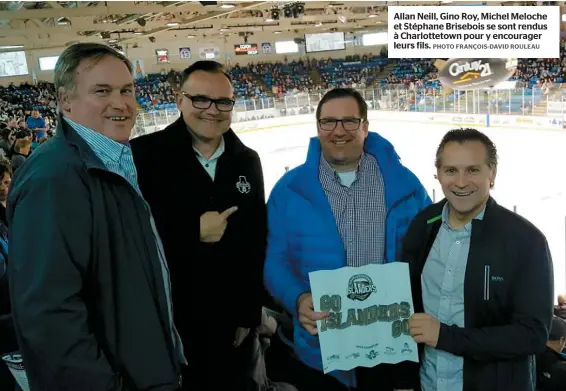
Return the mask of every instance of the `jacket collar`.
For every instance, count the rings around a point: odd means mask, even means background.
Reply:
[[[400,159],[390,142],[375,132],[369,132],[364,145],[364,151],[375,158],[378,164],[385,186],[385,191],[386,203],[388,210],[397,201],[415,191],[417,182],[412,176],[409,170],[400,164]],[[318,178],[320,159],[322,151],[321,144],[317,136],[310,139],[309,147],[305,163],[297,169],[297,173],[288,186],[305,198],[311,200],[324,197],[324,192]]]
[[[472,219],[472,229],[474,241],[482,237],[486,227],[488,227],[498,220],[498,210],[499,206],[495,200],[490,196],[486,204],[482,219]],[[432,232],[436,233],[442,221],[442,211],[447,201],[446,197],[444,199],[435,204],[431,205],[432,206],[424,211],[425,215],[424,216],[429,234]]]
[[[78,151],[80,158],[84,163],[88,169],[99,169],[106,170],[106,168],[101,160],[97,157],[95,153],[78,133],[65,121],[61,115],[58,117],[58,122],[56,134],[56,138],[60,139],[64,142],[74,147]]]
[[[165,131],[169,132],[178,142],[173,145],[177,145],[183,149],[189,142],[191,146],[193,141],[189,130],[185,122],[182,113],[177,120],[167,127]],[[246,153],[251,150],[242,143],[242,142],[232,129],[231,127],[224,135],[225,149],[225,154],[233,154]]]
[[[445,198],[432,205],[424,211],[424,216],[428,224],[430,224],[438,220],[442,220],[442,212],[445,205],[448,202],[446,198]],[[489,211],[493,212],[493,209],[499,205],[491,195],[486,203],[483,220],[489,217],[490,213],[487,212]]]

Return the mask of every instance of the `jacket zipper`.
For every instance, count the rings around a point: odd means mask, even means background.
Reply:
[[[490,283],[489,285],[490,277],[490,265],[485,265],[484,270],[484,301],[489,301],[490,299]]]

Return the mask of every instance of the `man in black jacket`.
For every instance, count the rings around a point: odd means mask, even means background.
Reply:
[[[132,146],[141,189],[151,208],[164,244],[172,279],[175,320],[186,349],[195,358],[186,370],[185,383],[187,390],[228,389],[234,391],[241,390],[246,359],[238,348],[249,332],[260,324],[263,288],[262,279],[266,237],[266,210],[262,169],[258,154],[244,145],[230,128],[232,113],[235,101],[231,81],[221,64],[211,61],[198,61],[185,70],[179,88],[177,102],[182,117],[162,131],[134,139]],[[169,154],[167,159],[155,159],[156,152]]]
[[[533,391],[535,387],[535,355],[544,351],[553,311],[553,278],[552,263],[545,236],[528,221],[500,206],[490,196],[490,190],[494,185],[497,169],[497,148],[486,135],[474,129],[456,129],[447,133],[441,142],[436,155],[437,176],[446,199],[422,211],[413,221],[404,239],[401,260],[410,264],[415,313],[410,320],[409,331],[417,343],[421,344],[420,385],[423,391]],[[405,375],[412,376],[420,369],[408,362],[398,365],[406,370]]]

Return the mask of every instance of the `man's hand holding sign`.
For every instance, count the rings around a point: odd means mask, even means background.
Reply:
[[[315,312],[314,309],[312,294],[308,293],[304,293],[299,297],[298,301],[298,305],[299,321],[304,328],[313,336],[318,334],[317,321],[324,319],[328,317],[328,312]]]
[[[416,343],[423,343],[431,347],[435,348],[438,342],[440,330],[440,322],[431,315],[424,313],[415,313],[409,320],[409,331],[411,335]]]

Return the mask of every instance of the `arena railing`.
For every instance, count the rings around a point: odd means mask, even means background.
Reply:
[[[457,91],[447,92],[432,88],[408,88],[404,85],[391,85],[386,88],[377,87],[358,90],[366,100],[370,109],[375,110],[472,114],[525,115],[540,115],[555,114],[566,114],[566,97],[560,96],[561,90],[546,92],[536,88],[528,89]],[[245,121],[284,116],[313,113],[325,91],[311,93],[301,93],[279,97],[238,99],[234,109],[234,122]],[[137,128],[160,129],[177,119],[180,113],[175,109],[157,111],[153,110],[143,112],[138,115]]]

